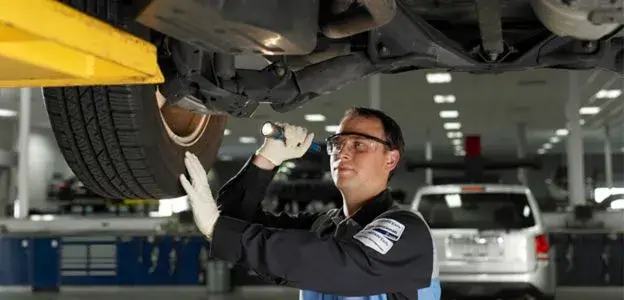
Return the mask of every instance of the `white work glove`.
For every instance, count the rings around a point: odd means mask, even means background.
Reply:
[[[211,192],[207,177],[206,172],[198,158],[193,154],[187,151],[184,160],[186,167],[191,179],[190,183],[184,174],[180,174],[180,181],[188,196],[189,201],[191,205],[195,222],[200,231],[210,239],[214,230],[214,226],[219,216],[219,210]]]
[[[284,128],[284,133],[285,141],[279,140],[280,139],[265,138],[263,143],[260,148],[255,153],[265,158],[273,164],[277,166],[281,165],[284,161],[302,157],[311,145],[314,138],[314,133],[308,133],[307,129],[302,127],[292,125],[285,123],[276,123]]]

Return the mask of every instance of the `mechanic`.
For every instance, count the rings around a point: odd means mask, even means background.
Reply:
[[[336,133],[327,139],[327,151],[330,156],[332,178],[343,197],[343,207],[319,214],[303,213],[296,216],[266,213],[261,206],[263,196],[279,165],[284,161],[302,157],[311,145],[314,134],[301,127],[284,124],[285,141],[267,138],[238,174],[226,183],[220,191],[216,203],[206,179],[206,172],[195,155],[187,152],[185,161],[191,182],[184,175],[180,176],[181,185],[187,191],[198,229],[211,240],[211,253],[215,258],[244,266],[277,284],[300,288],[300,299],[375,299],[440,299],[441,294],[435,252],[429,227],[419,214],[398,207],[390,197],[388,182],[402,155],[404,143],[400,127],[393,119],[380,111],[367,108],[353,108],[346,112]]]

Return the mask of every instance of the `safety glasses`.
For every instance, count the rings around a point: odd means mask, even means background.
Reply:
[[[380,146],[391,148],[391,144],[390,142],[376,137],[361,133],[355,132],[342,132],[330,136],[326,140],[326,146],[328,155],[334,155],[339,153],[344,150],[352,151],[355,153],[366,153],[375,151]]]

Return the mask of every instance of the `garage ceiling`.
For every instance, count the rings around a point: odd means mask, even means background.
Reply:
[[[534,71],[512,72],[494,75],[450,74],[452,79],[449,83],[429,84],[426,78],[431,71],[416,71],[407,73],[381,76],[381,108],[396,119],[403,128],[410,156],[423,157],[428,132],[435,156],[453,156],[455,149],[444,126],[444,122],[460,122],[462,135],[476,134],[481,136],[482,151],[485,155],[498,156],[516,155],[518,123],[527,123],[528,154],[534,154],[554,137],[557,129],[565,128],[565,104],[569,94],[569,71],[535,70]],[[281,114],[273,112],[268,106],[262,106],[251,120],[230,119],[228,126],[229,135],[224,138],[222,153],[226,156],[249,155],[259,144],[247,145],[239,143],[240,136],[253,136],[260,142],[259,127],[265,119],[279,120],[303,125],[314,131],[319,139],[326,137],[325,126],[336,124],[346,108],[356,105],[369,106],[369,80],[365,79],[346,86],[332,94],[323,96],[305,105],[297,111]],[[583,115],[585,134],[585,147],[588,152],[603,152],[604,133],[602,126],[606,119],[610,124],[613,147],[617,149],[623,147],[624,133],[621,128],[624,117],[622,96],[611,99],[596,99],[595,94],[601,90],[622,90],[624,81],[620,76],[607,71],[576,71],[579,75],[579,91],[583,106],[601,106],[601,111],[595,115]],[[564,135],[546,153],[563,153],[564,149]],[[455,95],[455,103],[435,103],[436,95]],[[327,119],[323,122],[309,122],[305,120],[305,114],[323,114]],[[455,110],[459,113],[456,119],[441,119],[440,110]]]
[[[444,126],[444,122],[460,122],[462,135],[474,134],[481,135],[483,154],[491,156],[502,156],[515,155],[517,147],[517,127],[519,123],[527,123],[528,153],[533,155],[556,134],[556,129],[565,128],[564,106],[569,94],[569,71],[536,70],[492,75],[475,75],[464,73],[452,73],[450,82],[433,84],[427,82],[426,76],[433,71],[415,71],[407,73],[381,76],[381,108],[396,119],[403,128],[409,155],[415,158],[423,158],[426,140],[432,141],[434,157],[454,156],[455,150]],[[263,142],[258,130],[264,120],[276,120],[306,126],[315,133],[319,142],[329,134],[324,128],[329,125],[336,125],[345,110],[352,106],[370,106],[369,78],[348,85],[337,91],[314,100],[295,111],[281,114],[272,111],[268,105],[261,105],[252,118],[248,119],[229,118],[227,129],[228,134],[224,137],[220,154],[223,159],[248,156]],[[595,94],[602,90],[620,90],[624,88],[624,80],[613,72],[597,71],[578,71],[580,84],[578,88],[583,106],[597,106],[602,109],[595,115],[584,115],[585,142],[586,152],[603,153],[604,142],[603,124],[610,123],[613,148],[619,151],[624,145],[624,100],[624,95],[609,99],[598,99]],[[31,125],[42,128],[50,128],[39,89],[35,89]],[[0,109],[19,110],[19,94],[17,89],[0,89]],[[561,137],[546,153],[564,153],[565,137]],[[435,95],[454,95],[455,103],[435,103]],[[459,113],[457,119],[441,119],[440,110],[455,110]],[[321,122],[305,121],[306,114],[322,114],[326,120]],[[254,137],[257,143],[245,144],[240,142],[240,137]]]

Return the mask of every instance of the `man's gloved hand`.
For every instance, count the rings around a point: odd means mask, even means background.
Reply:
[[[205,170],[197,157],[193,154],[187,151],[184,159],[186,167],[191,179],[190,183],[184,174],[180,174],[180,181],[188,196],[189,201],[191,205],[195,222],[201,232],[209,238],[212,238],[214,226],[219,216],[219,211],[216,203],[212,195]]]
[[[281,165],[284,161],[302,157],[311,145],[314,137],[314,133],[308,133],[305,128],[284,123],[276,123],[284,128],[284,133],[285,141],[279,140],[280,139],[265,138],[263,144],[256,152],[256,154],[262,156],[277,166]]]

